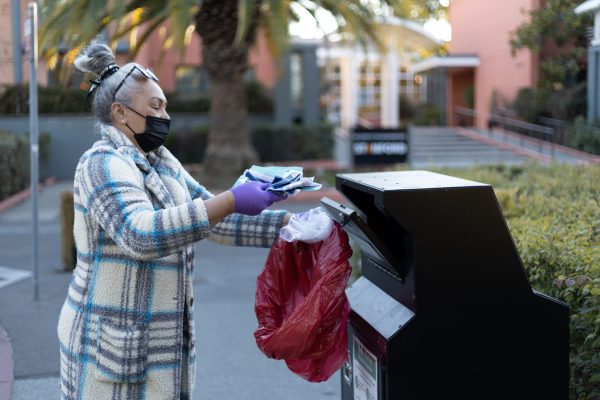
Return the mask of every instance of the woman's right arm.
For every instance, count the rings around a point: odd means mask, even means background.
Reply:
[[[114,149],[102,148],[93,150],[85,155],[79,167],[76,183],[79,187],[82,203],[107,234],[133,257],[142,260],[151,260],[176,252],[185,246],[210,236],[210,226],[216,224],[234,211],[233,195],[228,191],[206,200],[199,198],[185,204],[155,211],[151,201],[137,175],[137,167]]]

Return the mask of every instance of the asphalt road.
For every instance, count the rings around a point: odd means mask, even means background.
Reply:
[[[263,267],[269,249],[243,248],[223,246],[209,242],[202,242],[197,245],[194,285],[195,291],[195,313],[198,353],[197,387],[193,398],[206,400],[239,399],[269,399],[326,400],[340,398],[340,378],[338,373],[328,381],[318,384],[306,382],[288,370],[284,362],[268,359],[260,352],[255,343],[253,333],[257,325],[253,307],[256,277]],[[39,302],[33,301],[33,279],[27,278],[0,288],[0,323],[6,330],[13,346],[15,379],[12,400],[31,399],[59,399],[58,379],[59,369],[58,341],[55,333],[58,315],[65,297],[71,274],[60,269],[60,230],[57,208],[59,192],[70,186],[66,183],[46,189],[40,199],[40,229]],[[21,270],[31,270],[32,248],[29,204],[24,203],[0,215],[0,266]],[[291,211],[306,210],[318,204],[287,202],[281,206]]]

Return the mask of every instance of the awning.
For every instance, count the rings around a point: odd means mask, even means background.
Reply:
[[[576,14],[581,14],[587,12],[595,11],[599,9],[600,9],[600,0],[589,0],[584,2],[575,8],[574,10]]]
[[[480,66],[480,58],[476,55],[467,55],[463,56],[449,56],[441,57],[437,56],[428,58],[420,62],[414,64],[409,67],[409,71],[413,73],[418,73],[439,68],[474,68]]]

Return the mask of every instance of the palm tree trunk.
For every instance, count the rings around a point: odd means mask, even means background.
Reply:
[[[220,187],[229,187],[238,176],[247,168],[258,161],[258,155],[251,143],[248,126],[247,100],[243,76],[247,68],[248,49],[254,38],[255,24],[251,28],[245,42],[239,45],[234,45],[234,39],[237,27],[238,0],[204,0],[196,19],[196,30],[202,39],[202,54],[203,66],[208,72],[211,83],[211,92],[210,126],[207,146],[204,156],[203,168],[204,172],[202,179],[204,184]]]
[[[204,158],[204,171],[213,184],[220,183],[222,187],[227,187],[247,168],[258,161],[258,155],[251,143],[247,121],[248,120],[246,92],[242,74],[237,74],[226,80],[212,80],[211,88],[210,128],[208,142]]]

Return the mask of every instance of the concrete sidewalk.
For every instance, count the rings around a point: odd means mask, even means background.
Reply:
[[[194,283],[196,303],[195,313],[198,349],[197,389],[194,398],[220,400],[225,398],[250,400],[263,398],[310,400],[336,399],[340,397],[340,380],[338,373],[328,381],[320,384],[308,383],[290,372],[283,362],[267,359],[258,349],[254,341],[253,333],[257,326],[254,311],[255,280],[264,263],[269,249],[241,248],[222,246],[207,241],[196,244],[197,252]],[[72,182],[60,182],[39,192],[39,241],[40,263],[39,267],[40,301],[34,302],[32,279],[27,277],[0,288],[0,324],[7,332],[14,358],[14,381],[12,385],[12,400],[51,399],[58,398],[59,359],[56,326],[59,312],[66,295],[71,273],[62,271],[60,260],[60,231],[59,212],[60,192],[72,189]],[[30,271],[32,261],[31,222],[31,203],[29,199],[0,213],[0,266],[16,273]],[[290,211],[303,211],[318,205],[318,199],[325,194],[344,200],[333,192],[322,192],[310,198],[287,200],[276,205]],[[0,372],[9,370],[5,359],[0,358]],[[0,390],[0,399],[5,400]]]

